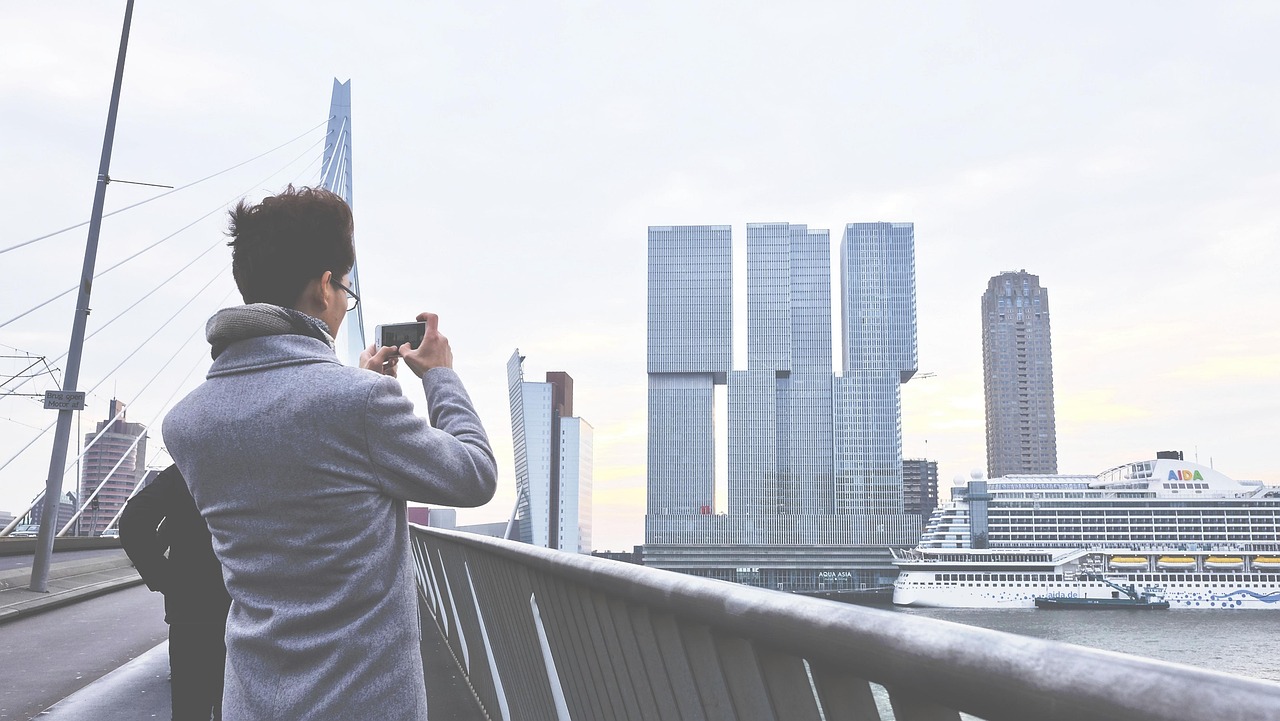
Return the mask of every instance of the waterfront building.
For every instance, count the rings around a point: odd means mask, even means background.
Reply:
[[[548,372],[544,383],[523,381],[522,358],[517,350],[512,359],[514,375],[509,362],[509,377],[517,476],[518,502],[510,537],[533,545],[579,553],[590,553],[593,479],[593,430],[589,423],[573,415],[573,379],[565,372]]]
[[[936,461],[924,459],[903,459],[902,464],[903,473],[904,513],[917,514],[927,519],[938,504],[939,492],[938,466]]]
[[[914,242],[914,226],[910,223],[879,222],[847,224],[841,247],[843,377],[836,381],[835,406],[835,464],[837,512],[883,515],[903,514],[900,385],[912,377],[917,369]]]
[[[125,403],[113,398],[109,404],[107,419],[97,423],[95,431],[84,436],[85,446],[99,438],[85,453],[81,463],[80,497],[85,505],[79,524],[80,535],[99,536],[120,511],[146,473],[147,430],[144,424],[127,422]],[[100,485],[101,489],[94,497],[94,492]]]
[[[728,226],[656,227],[649,228],[649,480],[645,565],[767,587],[801,591],[886,584],[893,574],[887,546],[912,544],[920,530],[920,516],[903,512],[899,388],[915,371],[914,237],[910,223],[854,224],[847,229],[841,268],[855,279],[843,285],[841,310],[860,319],[857,329],[845,329],[845,375],[833,374],[830,232],[787,223],[747,224],[747,368],[730,368],[731,240]],[[727,514],[714,514],[714,387],[727,384]],[[897,345],[891,349],[870,347],[888,334]],[[701,319],[703,328],[676,325],[681,318]]]
[[[828,231],[784,223],[747,224],[747,251],[748,369],[730,373],[728,393],[728,502],[730,515],[770,516],[809,513],[832,513],[832,371],[830,276],[830,241]]]
[[[995,478],[1016,474],[1057,474],[1057,457],[1048,289],[1041,287],[1038,276],[1020,270],[1002,273],[991,278],[982,299],[982,332],[988,477]]]
[[[732,360],[732,258],[730,226],[649,227],[648,236],[648,319],[647,338],[648,408],[647,509],[649,517],[668,517],[672,520],[711,514],[714,507],[715,462],[714,427],[714,386],[726,384]]]

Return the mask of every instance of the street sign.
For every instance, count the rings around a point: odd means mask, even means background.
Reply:
[[[83,410],[85,407],[85,392],[79,391],[51,391],[45,393],[43,405],[44,409],[63,410]]]

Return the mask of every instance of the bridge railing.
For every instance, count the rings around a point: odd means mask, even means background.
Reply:
[[[897,613],[802,597],[467,534],[415,527],[411,530],[421,593],[491,720],[726,719],[805,721],[950,721],[975,717],[987,721],[1280,720],[1280,685],[1177,665]]]

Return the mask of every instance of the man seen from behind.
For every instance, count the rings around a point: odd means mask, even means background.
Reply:
[[[226,634],[227,656],[223,710],[227,721],[313,719],[425,720],[427,705],[420,652],[418,611],[405,513],[405,501],[469,507],[486,503],[495,492],[496,466],[485,432],[459,377],[452,370],[452,351],[433,313],[416,316],[428,327],[419,347],[369,348],[357,369],[340,364],[332,340],[356,298],[349,275],[355,263],[352,214],[343,200],[327,190],[291,187],[254,205],[242,201],[231,211],[230,232],[235,280],[246,304],[217,312],[206,328],[214,360],[205,382],[174,407],[163,423],[164,442],[183,473],[210,531],[232,601]],[[429,419],[418,417],[394,377],[399,360],[421,379]]]

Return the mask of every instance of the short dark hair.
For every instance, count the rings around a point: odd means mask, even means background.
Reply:
[[[233,252],[233,275],[245,303],[268,303],[288,307],[295,303],[308,283],[330,270],[339,281],[354,267],[353,216],[349,206],[341,197],[326,189],[289,185],[277,195],[267,197],[254,206],[241,199],[231,211],[227,232]]]

